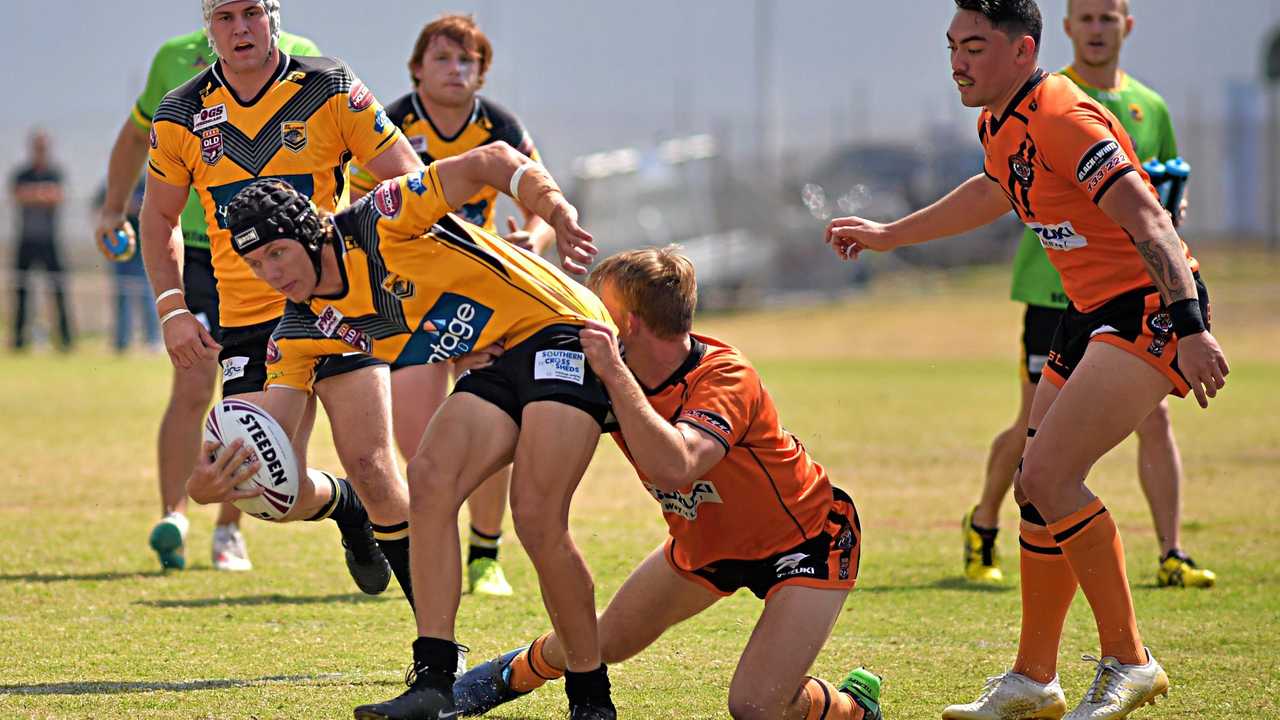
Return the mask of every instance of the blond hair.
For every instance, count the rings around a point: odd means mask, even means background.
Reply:
[[[626,311],[635,313],[658,337],[672,339],[690,332],[697,301],[697,287],[693,263],[679,252],[679,246],[670,245],[663,248],[648,248],[626,251],[607,258],[594,269],[587,284],[599,294],[607,283],[621,296]]]

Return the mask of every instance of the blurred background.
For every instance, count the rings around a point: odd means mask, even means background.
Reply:
[[[411,89],[405,63],[420,27],[443,11],[472,12],[495,46],[495,58],[483,92],[518,113],[606,253],[631,246],[680,242],[696,261],[708,308],[798,303],[855,291],[870,275],[915,265],[942,266],[1003,262],[1013,255],[1018,228],[1012,217],[967,239],[844,265],[821,242],[826,218],[853,213],[886,220],[926,205],[981,168],[974,112],[961,106],[951,80],[944,34],[954,7],[944,0],[880,3],[760,0],[650,1],[639,4],[577,1],[408,3],[386,0],[359,8],[333,0],[282,0],[284,28],[314,39],[325,53],[343,58],[385,104]],[[104,179],[108,152],[142,86],[154,51],[166,38],[201,27],[198,0],[47,3],[19,0],[7,4],[0,28],[0,59],[13,94],[0,108],[0,162],[7,188],[0,206],[0,334],[11,333],[17,219],[10,178],[25,161],[32,128],[47,130],[53,162],[63,171],[65,193],[58,229],[74,323],[81,338],[107,337],[111,328],[112,271],[90,238],[94,196]],[[1121,67],[1166,97],[1182,153],[1193,167],[1185,238],[1193,245],[1276,247],[1280,190],[1280,86],[1268,83],[1267,60],[1280,75],[1280,2],[1245,0],[1211,4],[1196,0],[1134,0],[1135,29],[1123,51]],[[1041,1],[1046,23],[1041,63],[1052,71],[1070,62],[1070,46],[1060,27],[1066,0]],[[51,332],[52,303],[37,285],[37,339]]]

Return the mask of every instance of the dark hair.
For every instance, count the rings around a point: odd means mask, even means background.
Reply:
[[[1041,13],[1035,0],[954,0],[957,9],[979,13],[989,20],[993,26],[1012,38],[1028,34],[1035,42],[1037,53],[1039,49],[1043,25]]]

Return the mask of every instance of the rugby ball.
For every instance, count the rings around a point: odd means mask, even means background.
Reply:
[[[204,428],[204,439],[222,445],[215,453],[215,457],[235,440],[240,438],[245,446],[252,448],[260,462],[259,468],[251,478],[236,487],[246,490],[258,485],[264,489],[261,495],[234,501],[235,505],[252,516],[269,521],[281,521],[295,505],[298,496],[300,480],[296,458],[288,435],[280,424],[263,409],[247,401],[231,398],[216,403],[208,414]]]

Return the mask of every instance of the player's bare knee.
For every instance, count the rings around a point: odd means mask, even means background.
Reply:
[[[558,510],[549,503],[530,502],[527,498],[523,501],[517,501],[514,497],[511,510],[513,524],[520,541],[530,556],[541,556],[545,553],[557,552],[566,540],[568,533],[567,523],[563,521]]]
[[[1017,482],[1022,494],[1033,503],[1037,503],[1050,497],[1055,491],[1060,481],[1055,475],[1049,460],[1034,456],[1024,457]]]
[[[1145,441],[1157,441],[1172,437],[1172,426],[1167,401],[1162,401],[1140,422],[1136,430],[1140,440]]]
[[[406,470],[410,499],[410,508],[413,513],[428,512],[445,506],[454,501],[456,479],[429,455],[421,454],[413,458],[408,462]]]
[[[729,715],[736,720],[770,720],[779,716],[778,700],[775,693],[769,693],[767,689],[741,688],[733,687],[730,691],[728,702]]]

